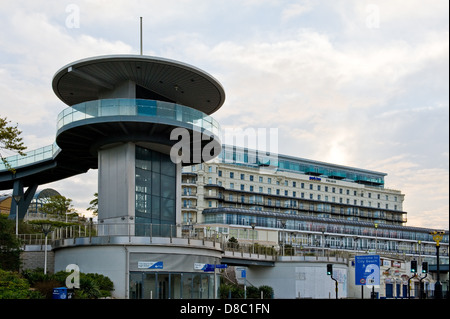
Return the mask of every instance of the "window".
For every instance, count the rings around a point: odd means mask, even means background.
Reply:
[[[243,184],[240,185],[240,190],[244,191],[245,189],[245,185]]]
[[[262,183],[263,182],[263,178],[261,175],[259,178],[259,182]]]
[[[230,183],[230,189],[234,189],[234,183]]]
[[[254,180],[254,176],[252,175],[249,176],[250,181],[253,181]]]
[[[240,179],[243,180],[245,179],[245,174],[240,174]]]
[[[229,176],[231,177],[229,178],[234,178],[234,172],[230,172]]]
[[[218,172],[218,176],[221,177],[222,177],[222,172],[220,169]]]
[[[136,224],[148,224],[152,223],[156,225],[167,224],[176,224],[176,212],[175,208],[176,196],[176,167],[168,155],[163,154],[142,147],[136,146],[135,153],[135,206]],[[153,233],[162,236],[169,236],[169,228],[160,226],[153,228]],[[147,227],[136,227],[135,231],[137,235],[147,235],[146,232]]]

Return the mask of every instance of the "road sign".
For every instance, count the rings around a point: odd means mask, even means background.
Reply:
[[[363,256],[355,256],[355,285],[380,285],[380,260],[379,255],[365,255]]]
[[[219,269],[223,269],[227,268],[227,264],[216,264],[216,268]]]

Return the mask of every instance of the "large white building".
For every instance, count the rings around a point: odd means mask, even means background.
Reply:
[[[223,146],[222,153],[215,160],[183,168],[181,197],[182,201],[181,209],[183,224],[192,231],[208,234],[216,233],[223,238],[235,238],[241,246],[245,244],[272,247],[280,250],[282,254],[293,256],[329,256],[344,252],[353,255],[374,253],[382,255],[382,287],[376,290],[382,296],[393,297],[406,295],[407,278],[411,275],[408,262],[413,259],[435,264],[436,244],[429,232],[434,230],[406,226],[407,214],[403,209],[404,195],[401,191],[387,188],[384,183],[385,173],[292,157],[278,154],[269,161],[254,151],[237,147]],[[260,278],[275,278],[271,284],[277,286],[278,275],[270,273],[274,269],[259,269],[253,276]],[[440,247],[441,263],[448,264],[448,230]],[[347,287],[348,297],[358,297],[360,289],[356,287]],[[290,269],[295,279],[296,269],[301,267],[302,258],[298,267]],[[431,275],[424,283],[432,288]],[[417,294],[419,281],[413,279]]]

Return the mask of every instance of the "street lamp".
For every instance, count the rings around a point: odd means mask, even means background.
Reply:
[[[43,223],[44,224],[41,224],[42,233],[43,232],[45,237],[44,250],[44,274],[48,273],[47,272],[47,236],[48,234],[51,230],[52,225],[49,223]]]
[[[255,235],[254,231],[255,229],[256,223],[252,222],[251,224],[252,230],[252,254],[254,254],[254,239]]]
[[[442,241],[444,233],[443,231],[434,231],[429,233],[432,235],[433,239],[436,243],[436,248],[437,268],[437,280],[435,284],[435,299],[442,299],[442,286],[440,282],[440,277],[439,256],[439,251],[440,241]]]
[[[375,256],[377,253],[377,244],[378,246],[377,239],[377,233],[378,223],[374,223],[375,231],[376,238],[375,243]]]
[[[19,212],[19,203],[22,198],[22,196],[20,195],[14,195],[12,196],[16,204],[16,226],[15,230],[16,232],[16,236],[18,236],[18,228]]]

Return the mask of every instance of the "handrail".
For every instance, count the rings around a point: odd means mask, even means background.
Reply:
[[[198,110],[179,104],[154,100],[134,99],[101,99],[77,104],[67,108],[58,114],[57,119],[57,130],[61,129],[65,126],[79,121],[94,118],[117,116],[124,118],[128,116],[137,116],[161,118],[176,121],[195,126],[208,131],[218,138],[220,135],[220,125],[214,118]],[[53,160],[60,153],[61,149],[55,142],[53,144],[26,152],[26,155],[14,155],[5,158],[10,167],[7,167],[3,161],[0,161],[0,172],[14,168],[14,169],[47,160]]]

